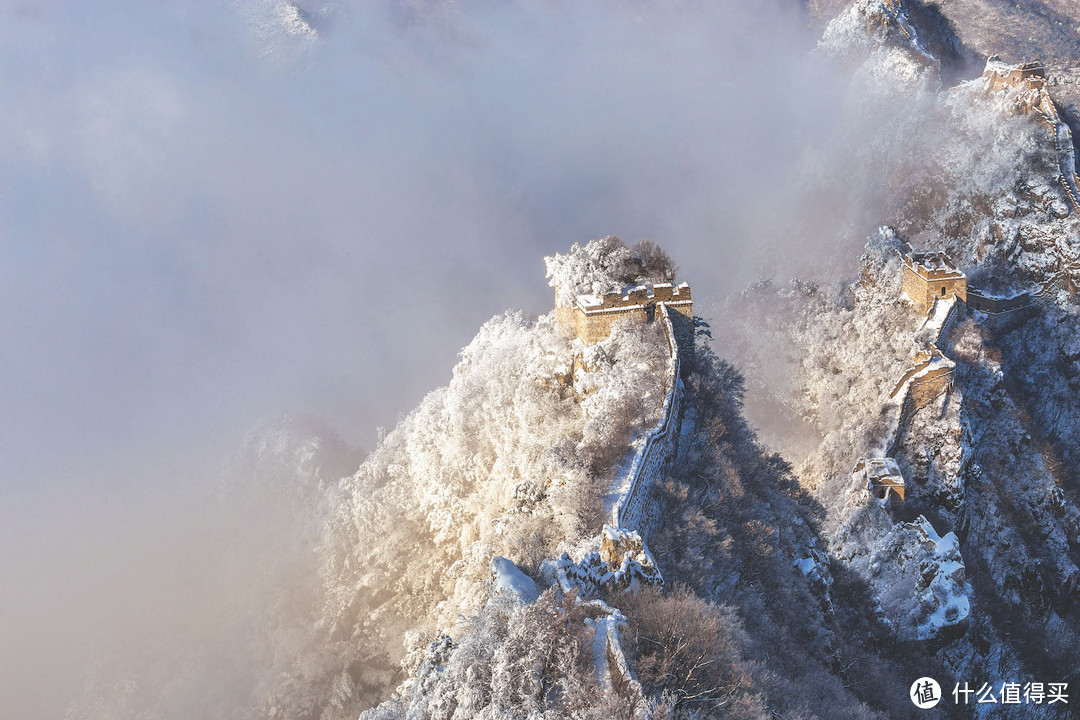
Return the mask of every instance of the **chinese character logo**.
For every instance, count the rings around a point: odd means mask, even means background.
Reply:
[[[910,691],[910,696],[913,703],[920,709],[927,709],[935,707],[941,701],[941,689],[939,685],[933,678],[928,677],[924,677],[915,681],[912,685]]]

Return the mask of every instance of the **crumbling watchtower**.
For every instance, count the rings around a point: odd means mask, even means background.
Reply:
[[[873,457],[871,458],[861,458],[856,465],[852,472],[853,479],[860,484],[865,483],[868,492],[872,497],[883,500],[893,496],[901,503],[905,498],[905,482],[902,474],[895,460],[890,457]]]
[[[1042,90],[1046,84],[1046,69],[1044,64],[1038,61],[1025,63],[1020,65],[1009,65],[1000,61],[997,56],[991,56],[988,60],[983,74],[988,77],[991,91],[1007,86],[1024,90]]]

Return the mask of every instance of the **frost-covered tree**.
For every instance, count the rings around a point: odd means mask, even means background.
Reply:
[[[408,673],[419,671],[427,644],[448,631],[459,643],[472,631],[466,619],[486,607],[488,563],[492,555],[507,556],[534,574],[543,559],[556,556],[558,545],[577,542],[599,530],[602,498],[608,492],[616,462],[629,451],[630,438],[656,423],[664,398],[668,348],[656,326],[619,324],[607,339],[587,349],[562,335],[551,314],[531,323],[515,312],[489,320],[462,352],[449,385],[428,395],[383,441],[354,474],[329,489],[327,522],[319,544],[323,604],[313,621],[309,650],[277,683],[298,690],[305,686],[325,714],[343,696],[342,712],[357,712],[383,699]],[[277,693],[273,704],[288,701]]]
[[[595,720],[632,717],[632,706],[599,681],[594,645],[595,631],[587,621],[601,613],[595,606],[581,602],[571,595],[562,597],[553,587],[532,604],[522,605],[505,596],[495,596],[472,621],[458,642],[442,635],[430,644],[409,692],[361,715],[361,720],[497,720],[505,718],[527,718]]]
[[[567,253],[557,253],[545,259],[549,284],[556,290],[556,302],[560,305],[570,305],[579,294],[600,294],[619,289],[628,284],[673,282],[678,268],[666,252],[652,241],[643,240],[629,247],[617,236],[608,236],[582,245],[575,243]]]
[[[622,603],[623,609],[632,620],[627,635],[628,650],[633,655],[638,676],[647,692],[662,694],[673,703],[674,708],[718,706],[726,705],[750,683],[742,666],[741,647],[746,644],[739,621],[731,608],[717,605],[701,599],[684,587],[667,593],[651,588],[627,596]]]

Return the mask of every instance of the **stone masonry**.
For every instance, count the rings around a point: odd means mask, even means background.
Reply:
[[[693,316],[691,289],[685,282],[676,286],[669,283],[639,286],[597,295],[579,295],[572,305],[556,306],[556,319],[571,333],[582,340],[588,346],[607,338],[615,324],[624,319],[642,323],[654,321],[657,317],[657,306],[663,304],[671,310],[688,318]]]
[[[903,290],[920,312],[927,312],[937,299],[944,299],[955,295],[959,303],[965,303],[967,298],[967,283],[965,273],[959,270],[945,254],[940,252],[929,252],[915,253],[908,245],[902,257],[903,265]]]

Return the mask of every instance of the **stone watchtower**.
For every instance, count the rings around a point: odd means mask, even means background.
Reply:
[[[992,56],[988,59],[983,75],[989,79],[989,86],[992,91],[1006,86],[1023,90],[1043,90],[1046,85],[1046,69],[1044,64],[1038,61],[1025,63],[1020,65],[1009,65],[1001,61],[998,56]]]
[[[904,503],[905,495],[905,483],[904,478],[895,460],[890,457],[872,457],[870,458],[861,458],[856,465],[852,472],[852,478],[860,485],[864,484],[868,493],[873,497],[880,500],[891,499]]]
[[[955,296],[960,303],[967,303],[967,283],[965,273],[959,270],[943,252],[928,252],[916,253],[908,246],[902,255],[903,267],[903,291],[920,311],[925,312],[933,305],[935,300],[947,298]]]
[[[566,328],[588,346],[607,338],[616,322],[625,319],[642,323],[651,322],[656,319],[659,305],[666,305],[668,309],[689,319],[693,317],[691,291],[689,285],[685,282],[675,286],[669,283],[662,283],[630,287],[599,295],[578,295],[570,305],[556,305],[556,318]]]

